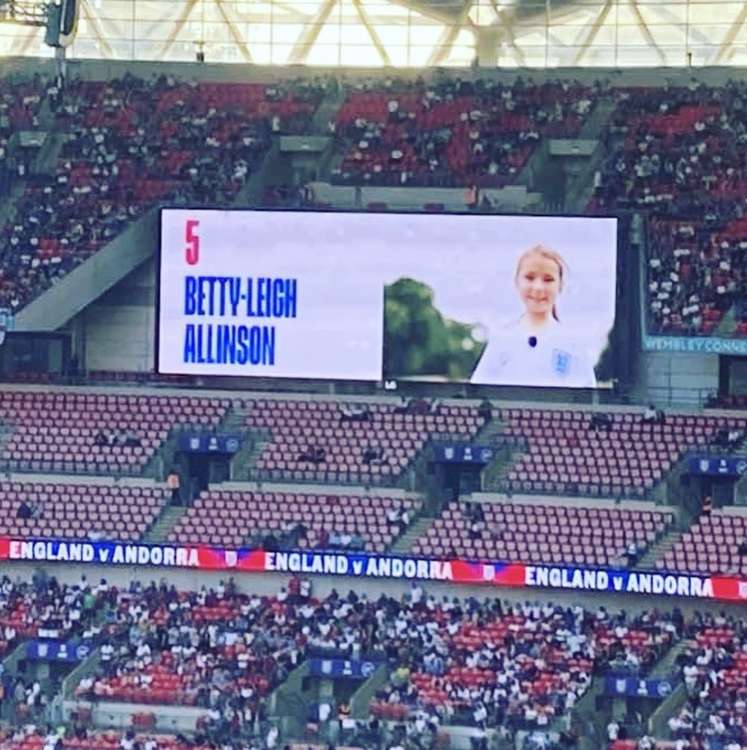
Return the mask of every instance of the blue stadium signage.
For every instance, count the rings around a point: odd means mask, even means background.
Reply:
[[[36,661],[79,662],[85,660],[90,654],[92,650],[92,643],[86,640],[78,642],[72,641],[67,642],[51,640],[37,639],[26,643],[26,658]]]
[[[707,337],[661,336],[643,335],[643,347],[645,351],[652,351],[676,353],[691,353],[737,355],[747,355],[747,339],[739,339],[716,337],[711,336]]]
[[[494,457],[495,453],[493,447],[468,443],[438,443],[433,446],[435,460],[439,463],[461,463],[478,464],[482,465],[490,463]]]
[[[225,435],[200,432],[183,432],[179,437],[179,449],[184,452],[199,453],[235,453],[239,451],[241,447],[241,435]]]
[[[378,665],[374,662],[365,660],[349,660],[337,658],[331,658],[327,659],[319,658],[311,658],[308,662],[310,673],[313,676],[334,679],[351,679],[364,680],[369,678],[375,671]]]
[[[688,472],[691,474],[705,476],[718,476],[736,478],[743,476],[747,470],[747,461],[742,457],[726,456],[692,455],[688,460]]]
[[[624,677],[606,676],[604,683],[604,694],[615,696],[640,697],[661,700],[669,696],[677,686],[679,680],[674,677],[666,679],[641,679],[634,677]]]

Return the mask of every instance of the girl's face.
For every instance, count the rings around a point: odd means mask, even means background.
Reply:
[[[530,315],[539,316],[550,315],[561,288],[561,282],[560,269],[557,262],[538,253],[533,253],[525,258],[520,264],[517,275],[516,283],[521,299]]]

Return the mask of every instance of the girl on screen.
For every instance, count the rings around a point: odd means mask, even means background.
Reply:
[[[568,276],[567,264],[559,253],[542,245],[537,245],[522,253],[518,259],[514,279],[514,285],[524,312],[509,324],[496,329],[487,344],[471,378],[472,383],[578,387],[596,387],[596,381],[593,368],[585,344],[589,340],[584,331],[564,324],[558,303]]]

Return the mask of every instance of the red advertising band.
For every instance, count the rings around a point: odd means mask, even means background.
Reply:
[[[456,584],[480,584],[504,587],[602,592],[622,594],[642,594],[738,602],[747,602],[747,581],[736,577],[703,575],[661,571],[644,571],[582,566],[433,559],[409,556],[328,551],[269,551],[244,548],[233,549],[201,545],[182,546],[100,541],[45,540],[13,539],[0,537],[0,560],[41,563],[79,563],[118,566],[132,566],[260,573],[269,572],[310,575],[333,575],[368,578],[450,582]]]

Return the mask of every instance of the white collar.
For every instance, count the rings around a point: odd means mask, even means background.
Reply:
[[[538,329],[530,325],[524,314],[519,319],[518,324],[523,331],[536,335],[544,334],[557,329],[560,324],[554,317],[550,317],[546,323]]]

